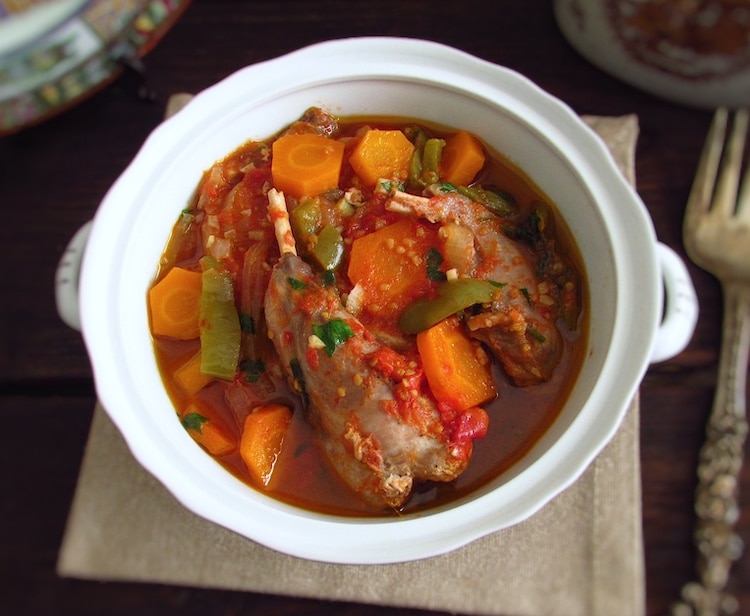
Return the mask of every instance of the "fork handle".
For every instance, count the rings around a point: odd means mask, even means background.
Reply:
[[[748,428],[746,413],[746,378],[750,345],[750,286],[726,281],[722,286],[724,299],[723,324],[717,383],[713,405],[706,429],[706,440],[700,452],[698,471],[698,484],[695,497],[695,511],[698,518],[694,538],[698,554],[696,571],[699,581],[687,584],[682,591],[682,601],[672,613],[709,615],[732,614],[738,609],[736,599],[724,591],[733,562],[742,557],[743,541],[733,529],[739,515],[738,494],[739,475],[743,461],[743,450]]]

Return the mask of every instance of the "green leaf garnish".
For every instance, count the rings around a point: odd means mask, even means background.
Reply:
[[[239,313],[240,326],[241,330],[246,333],[252,334],[256,334],[256,327],[254,318],[250,315],[243,313]]]
[[[181,422],[183,426],[186,430],[193,430],[200,433],[202,432],[202,425],[209,420],[197,412],[192,412],[194,413],[189,413],[182,418]]]
[[[546,337],[534,328],[527,328],[527,331],[529,334],[531,336],[539,342],[542,343],[546,342]]]
[[[293,387],[302,397],[304,404],[307,405],[308,401],[308,395],[306,390],[306,386],[304,378],[304,373],[300,362],[298,358],[292,358],[290,361],[290,369],[293,379]]]
[[[302,290],[306,288],[307,284],[299,279],[288,277],[287,280],[291,287],[296,290]]]
[[[330,358],[338,346],[342,344],[349,338],[354,336],[354,332],[348,323],[340,319],[334,319],[322,325],[313,325],[313,332],[325,345],[326,352]]]
[[[427,277],[431,280],[437,282],[441,282],[446,280],[446,273],[439,269],[443,262],[443,257],[437,249],[431,247],[426,256]]]
[[[246,359],[240,362],[239,367],[242,372],[244,372],[248,381],[253,383],[257,382],[265,370],[266,367],[264,362],[259,359]]]

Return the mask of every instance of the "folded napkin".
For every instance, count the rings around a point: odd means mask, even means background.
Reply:
[[[275,552],[201,518],[186,509],[134,460],[119,432],[97,403],[58,562],[59,575],[101,581],[134,581],[217,588],[474,614],[636,616],[645,611],[639,451],[639,408],[636,396],[619,431],[579,480],[526,521],[441,556],[400,564],[356,566],[314,562]],[[637,118],[631,115],[618,118],[592,117],[584,118],[607,142],[626,176],[633,182],[634,153],[638,130]],[[188,99],[182,96],[170,100],[170,112]]]

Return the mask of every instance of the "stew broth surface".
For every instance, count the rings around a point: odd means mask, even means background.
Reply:
[[[588,327],[588,296],[583,265],[574,240],[548,196],[544,195],[528,176],[500,153],[490,150],[486,145],[487,162],[473,183],[498,186],[513,196],[520,210],[526,214],[542,203],[553,219],[555,247],[577,273],[580,314],[575,332],[562,328],[564,344],[559,364],[548,382],[526,387],[513,385],[495,360],[491,365],[498,396],[483,406],[490,418],[487,435],[475,441],[471,461],[459,478],[449,483],[430,482],[415,485],[411,498],[400,511],[376,510],[362,503],[328,466],[315,445],[313,430],[307,422],[299,394],[293,391],[282,374],[269,370],[262,389],[255,390],[246,408],[267,402],[278,402],[293,409],[292,420],[270,482],[266,487],[253,482],[238,451],[214,459],[244,482],[280,500],[305,509],[345,516],[395,515],[427,509],[463,497],[497,477],[524,456],[556,419],[574,383],[585,355]],[[191,403],[209,411],[239,441],[244,416],[227,402],[228,396],[245,394],[255,386],[244,382],[239,389],[234,382],[215,379],[193,396],[187,395],[175,380],[175,371],[200,348],[200,340],[178,340],[155,336],[153,341],[157,360],[166,389],[178,412]],[[204,257],[200,225],[182,216],[177,223],[160,264],[159,281],[174,266],[200,271],[199,260]],[[234,175],[225,173],[224,199],[234,188],[235,200],[243,197],[238,185],[252,181],[249,174],[240,170],[268,164],[268,150],[259,150],[259,142],[248,142],[221,160],[224,169],[234,169]],[[359,118],[340,118],[338,138],[355,138],[367,127],[403,129],[419,124],[432,136],[443,137],[456,132],[417,120],[397,118]],[[266,211],[253,207],[250,214],[245,206],[245,219],[240,223],[272,237],[273,233]],[[190,210],[194,211],[212,178],[211,169],[204,175]],[[345,162],[339,185],[345,190],[357,180]],[[258,182],[268,182],[268,173],[259,175]],[[341,268],[336,278],[346,277],[345,268]],[[279,258],[276,249],[270,260]],[[233,211],[242,211],[243,205],[238,205]],[[290,210],[298,205],[291,199]],[[273,138],[261,143],[271,144]]]

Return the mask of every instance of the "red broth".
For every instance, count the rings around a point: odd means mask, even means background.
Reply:
[[[293,415],[268,486],[253,480],[237,450],[213,458],[239,479],[277,499],[310,510],[347,516],[396,515],[425,509],[463,497],[494,479],[522,458],[552,424],[568,396],[584,358],[588,325],[588,296],[582,262],[572,237],[553,205],[524,172],[499,153],[484,147],[487,159],[473,184],[497,186],[512,195],[523,217],[541,205],[548,218],[546,227],[557,251],[576,274],[578,311],[574,328],[560,326],[564,345],[559,363],[548,381],[523,388],[512,384],[496,360],[491,367],[498,396],[483,407],[490,417],[487,435],[475,441],[471,461],[466,470],[453,482],[416,484],[410,499],[399,511],[379,511],[362,503],[329,467],[317,449],[298,394],[291,389],[279,366],[268,360],[265,373],[257,383],[249,382],[246,372],[238,370],[234,380],[213,379],[197,393],[189,396],[176,380],[176,371],[200,349],[200,339],[182,340],[161,336],[153,336],[156,356],[166,388],[179,417],[190,404],[222,427],[231,442],[239,442],[245,415],[264,403],[281,403],[292,409]],[[265,193],[271,185],[270,147],[275,137],[263,142],[247,142],[205,173],[196,192],[195,202],[180,216],[161,261],[157,282],[175,265],[200,272],[200,259],[206,257],[204,222],[208,216],[217,217],[213,224],[237,230],[230,237],[240,236],[232,254],[241,254],[255,242],[273,240],[273,231],[266,209]],[[336,137],[347,145],[339,185],[344,192],[359,185],[359,179],[346,161],[351,149],[367,128],[398,129],[413,137],[415,125],[432,137],[447,137],[456,132],[414,120],[386,118],[340,118]],[[242,276],[243,264],[239,257],[227,257],[226,264],[235,279]],[[323,215],[340,224],[342,216],[351,216],[352,208],[342,207]],[[278,250],[272,242],[270,250],[258,268],[270,268],[278,257]],[[347,289],[346,266],[337,269],[336,279],[344,294]],[[289,198],[291,213],[301,201]],[[329,202],[340,203],[341,190]],[[210,201],[220,205],[210,214]],[[264,350],[267,357],[273,355],[272,347]],[[208,455],[197,448],[196,455]],[[362,188],[365,198],[371,192]],[[373,223],[362,219],[362,226]]]

